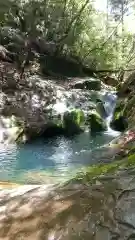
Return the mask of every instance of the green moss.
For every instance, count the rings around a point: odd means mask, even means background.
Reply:
[[[124,162],[125,167],[134,166],[135,164],[135,154],[133,154],[128,157],[126,162]]]
[[[63,119],[63,127],[65,130],[66,131],[72,133],[76,132],[76,133],[81,131],[84,125],[85,119],[84,112],[82,110],[76,109],[71,110],[73,111],[67,112],[65,113]]]
[[[76,125],[81,126],[82,123],[83,125],[84,121],[84,114],[82,110],[78,109],[73,109],[72,111],[67,114],[69,115],[67,115],[71,122],[74,122]]]
[[[119,170],[123,168],[123,169],[126,168],[133,166],[135,166],[135,154],[133,154],[121,160],[117,161],[107,164],[101,164],[95,165],[85,168],[81,169],[83,170],[77,174],[72,180],[73,181],[77,181],[82,183],[86,183],[93,182],[93,180],[98,179],[98,177],[103,176],[101,175],[106,175],[110,173],[115,173]]]
[[[91,131],[93,132],[97,132],[104,131],[107,129],[106,123],[105,122],[101,117],[96,111],[93,111],[89,113],[87,122],[89,123]]]
[[[114,120],[120,119],[118,118],[121,116],[123,116],[124,110],[124,104],[126,104],[122,101],[119,101],[116,106],[114,113],[113,121]]]
[[[124,100],[119,100],[117,104],[114,112],[113,118],[110,125],[111,125],[112,128],[117,131],[123,131],[127,129],[128,127],[128,123],[125,113],[125,108],[126,104]]]

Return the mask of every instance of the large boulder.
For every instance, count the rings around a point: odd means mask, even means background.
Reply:
[[[85,127],[84,125],[85,123],[85,116],[83,111],[79,109],[74,109],[68,110],[68,109],[63,113],[55,113],[55,114],[51,116],[50,123],[48,123],[48,126],[45,131],[43,135],[46,136],[62,135],[66,135],[70,136],[75,134],[79,134],[80,132],[84,131]]]
[[[49,80],[41,77],[37,75],[34,75],[30,77],[26,77],[20,80],[19,75],[13,65],[10,66],[5,63],[2,66],[3,71],[0,77],[0,86],[2,90],[0,93],[1,100],[0,103],[0,115],[4,118],[11,119],[13,115],[17,120],[20,126],[23,126],[24,133],[28,139],[39,136],[44,132],[47,127],[50,120],[50,110],[47,109],[48,105],[53,105],[56,101],[57,89],[60,87],[57,87]],[[1,125],[1,130],[3,127]]]
[[[93,90],[100,91],[101,89],[101,81],[99,79],[89,78],[83,78],[85,79],[81,79],[74,81],[71,85],[71,87],[77,89],[82,89]]]
[[[124,102],[122,101],[118,101],[115,108],[112,120],[110,124],[111,128],[117,131],[122,131],[126,130],[127,127],[128,129],[128,122],[126,118],[126,116],[124,116]]]
[[[102,117],[95,111],[91,111],[88,115],[88,117],[87,121],[90,127],[91,132],[99,132],[107,130],[107,126],[106,123]]]
[[[128,127],[128,123],[125,117],[124,116],[120,116],[117,118],[112,120],[110,124],[111,128],[114,130],[122,132],[126,130]]]
[[[65,113],[63,119],[63,126],[65,130],[66,133],[69,134],[80,133],[83,129],[85,121],[85,119],[84,112],[82,110],[78,109],[73,109],[73,110],[66,112]]]
[[[102,81],[107,85],[114,87],[117,87],[119,83],[117,79],[114,77],[108,76],[104,76],[103,78],[102,76]]]

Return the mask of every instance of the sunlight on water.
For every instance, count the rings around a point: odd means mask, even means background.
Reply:
[[[54,110],[59,113],[63,113],[67,110],[68,110],[65,103],[59,102],[57,103],[53,106],[53,110]]]
[[[42,140],[32,143],[34,144],[23,145],[19,147],[15,145],[3,146],[5,145],[0,145],[0,180],[7,181],[13,181],[17,182],[38,184],[39,183],[53,183],[58,181],[65,180],[72,176],[83,166],[95,163],[99,161],[99,157],[101,153],[97,151],[100,146],[106,144],[114,138],[109,135],[101,134],[91,137],[89,133],[83,133],[74,138],[70,139],[63,137],[58,137],[52,140]]]

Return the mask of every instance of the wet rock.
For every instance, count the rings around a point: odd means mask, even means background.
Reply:
[[[123,132],[124,131],[128,128],[128,123],[127,119],[123,116],[120,116],[116,119],[111,121],[111,125],[110,123],[111,128],[117,131]]]

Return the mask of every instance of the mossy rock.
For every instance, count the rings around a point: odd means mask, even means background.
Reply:
[[[87,122],[89,125],[92,133],[93,132],[99,132],[107,130],[107,126],[104,120],[96,111],[93,111],[89,113],[88,116]]]
[[[113,118],[110,124],[111,128],[117,131],[123,131],[127,129],[128,128],[128,124],[127,119],[125,115],[125,102],[121,100],[119,101],[118,102],[114,111]]]
[[[114,120],[118,119],[120,116],[123,116],[124,108],[124,104],[123,100],[119,100],[117,103],[115,108],[113,118],[114,116]]]
[[[128,127],[128,122],[126,118],[127,117],[121,116],[118,117],[118,118],[114,120],[114,118],[111,122],[110,125],[112,129],[118,131],[122,132],[126,130]]]
[[[85,118],[84,113],[82,110],[78,109],[74,109],[67,111],[64,113],[56,114],[51,116],[50,121],[47,126],[43,134],[46,137],[51,137],[59,135],[72,135],[77,134],[83,131],[84,130],[85,122]]]
[[[70,111],[65,113],[63,117],[63,128],[64,128],[66,133],[70,134],[81,133],[79,132],[83,131],[84,123],[85,123],[85,119],[84,112],[82,110],[78,109],[74,109]]]
[[[135,154],[132,154],[128,156],[116,161],[105,164],[104,163],[100,164],[94,165],[80,169],[80,171],[74,178],[69,181],[72,182],[79,182],[84,184],[89,183],[95,182],[96,180],[103,176],[111,176],[111,174],[115,175],[116,173],[116,176],[118,172],[129,168],[135,167]]]

